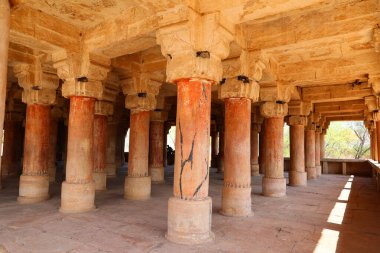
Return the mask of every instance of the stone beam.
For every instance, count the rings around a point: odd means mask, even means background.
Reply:
[[[358,112],[362,112],[364,111],[366,107],[364,103],[364,100],[359,100],[343,101],[335,102],[319,103],[314,105],[314,112],[319,113],[345,113]]]
[[[309,101],[316,103],[336,101],[344,101],[362,99],[367,96],[372,95],[372,90],[365,84],[358,85],[348,84],[343,84],[339,85],[323,86],[316,87],[318,86],[310,87],[302,87],[302,100]]]
[[[43,51],[52,52],[56,50],[65,48],[68,49],[79,48],[79,43],[82,33],[76,27],[62,21],[57,18],[43,12],[22,6],[19,8],[15,8],[12,10],[11,21],[10,40],[14,43],[19,44]]]
[[[339,36],[364,30],[370,31],[378,23],[377,0],[367,0],[365,1],[354,1],[350,4],[343,4],[336,2],[328,4],[321,8],[295,12],[279,16],[278,18],[272,18],[265,22],[248,23],[243,25],[243,33],[247,40],[247,48],[250,50],[255,50],[271,48],[313,40],[317,40],[323,37],[330,37]]]

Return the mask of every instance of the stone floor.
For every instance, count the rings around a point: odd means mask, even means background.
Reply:
[[[85,252],[166,252],[303,252],[380,252],[380,194],[375,191],[375,187],[371,179],[338,175],[323,175],[320,179],[308,182],[308,188],[287,187],[287,197],[280,199],[261,197],[261,178],[254,178],[252,207],[255,214],[248,218],[238,218],[224,217],[218,213],[221,203],[221,190],[222,182],[220,174],[211,173],[210,195],[213,199],[213,215],[212,228],[217,238],[214,242],[200,246],[183,246],[170,243],[164,237],[166,229],[167,209],[167,199],[171,196],[172,188],[171,184],[172,168],[168,168],[168,176],[166,185],[154,185],[152,189],[152,199],[141,203],[123,200],[123,177],[109,180],[109,190],[97,194],[96,203],[98,210],[85,214],[67,215],[58,212],[59,202],[59,184],[54,185],[52,189],[52,198],[45,203],[30,205],[20,205],[16,202],[17,192],[16,180],[6,182],[6,188],[0,191],[0,246],[0,252],[24,253]]]

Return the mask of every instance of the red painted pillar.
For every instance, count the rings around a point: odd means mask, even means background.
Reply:
[[[131,110],[130,119],[130,135],[129,148],[128,171],[128,175],[125,179],[124,196],[126,199],[135,200],[145,200],[150,198],[151,190],[151,178],[148,174],[149,144],[149,135],[150,111],[145,111]]]
[[[218,132],[215,130],[214,129],[211,133],[211,167],[216,167],[216,163],[218,152],[217,139],[218,141]]]
[[[251,127],[251,175],[254,176],[260,176],[259,167],[259,140],[260,124],[254,123]]]
[[[306,117],[293,116],[289,118],[290,130],[290,161],[289,182],[290,186],[307,186],[307,174],[305,171],[305,149],[304,140],[305,126],[307,121]]]
[[[284,169],[283,146],[283,137],[284,117],[272,117],[265,119],[264,142],[265,151],[264,156],[265,172],[263,180],[263,195],[271,197],[281,197],[286,195],[286,180],[284,177]]]
[[[3,146],[2,165],[1,176],[2,178],[6,178],[10,176],[15,176],[17,173],[17,164],[15,164],[15,140],[16,122],[12,120],[6,120],[4,123],[4,142]]]
[[[211,220],[212,204],[211,199],[208,195],[209,183],[209,149],[211,101],[211,82],[205,80],[195,79],[183,79],[177,82],[177,105],[175,155],[174,182],[173,189],[174,197],[169,199],[168,208],[168,229],[166,237],[171,241],[183,243],[197,243],[207,241],[214,237],[211,231]]]
[[[318,129],[316,132],[315,130],[315,161],[316,173],[317,177],[320,177],[322,173],[321,161],[320,154],[320,133]]]
[[[305,132],[305,161],[306,165],[307,179],[314,179],[317,177],[315,165],[315,130],[308,128]]]
[[[49,138],[48,160],[48,165],[49,181],[51,182],[55,182],[56,176],[56,148],[57,144],[58,126],[58,120],[53,117],[51,117],[50,133]]]
[[[164,161],[163,157],[164,153],[164,121],[151,121],[150,126],[150,143],[149,147],[150,151],[149,160],[149,173],[151,177],[152,183],[156,184],[160,184],[164,183]]]
[[[225,136],[224,127],[222,126],[219,132],[219,147],[218,164],[218,168],[217,172],[219,173],[223,173],[224,171],[224,142]]]
[[[19,195],[18,200],[21,203],[34,203],[44,201],[49,198],[49,191],[48,158],[49,137],[50,125],[50,106],[37,104],[27,104],[25,131],[24,158],[23,163],[23,171],[20,177]]]
[[[224,152],[225,160],[224,181],[222,195],[222,205],[221,214],[229,216],[248,216],[252,215],[251,200],[251,189],[250,146],[251,106],[251,100],[247,98],[229,98],[225,100],[225,141]]]
[[[82,97],[78,96],[72,96],[70,99],[70,108],[68,130],[67,157],[66,170],[66,179],[62,184],[60,212],[74,213],[90,211],[95,208],[94,202],[95,196],[95,185],[93,179],[93,170],[94,166],[93,149],[94,115],[95,98]]]
[[[94,130],[93,134],[94,142],[94,146],[93,150],[94,156],[94,166],[93,177],[95,184],[95,190],[103,191],[107,189],[106,188],[107,174],[105,168],[106,153],[107,135],[107,115],[94,115]]]
[[[112,122],[107,125],[107,133],[106,140],[107,138],[106,153],[106,169],[107,177],[116,177],[117,166],[116,165],[116,149],[117,133],[118,125],[119,124]]]
[[[325,131],[324,129],[323,131],[320,135],[320,158],[323,159],[325,158],[325,134],[326,136]]]
[[[259,170],[260,174],[265,174],[265,158],[264,160],[265,154],[265,135],[264,137],[265,129],[265,124],[266,120],[264,119],[263,123],[261,125],[261,130],[259,134]]]

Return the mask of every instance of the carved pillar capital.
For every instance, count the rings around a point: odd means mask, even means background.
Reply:
[[[280,117],[284,117],[286,116],[288,111],[288,107],[287,103],[271,102],[266,102],[262,104],[260,110],[262,116],[266,118]]]

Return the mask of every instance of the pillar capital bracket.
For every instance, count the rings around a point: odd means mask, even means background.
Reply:
[[[311,102],[307,102],[299,100],[291,100],[288,105],[289,111],[289,115],[294,116],[307,116],[311,113],[312,107],[312,106]]]
[[[262,104],[260,110],[262,116],[266,118],[280,117],[284,117],[286,116],[288,111],[288,107],[287,103],[273,102],[266,102]]]
[[[124,80],[122,82],[122,86],[123,92],[126,96],[125,103],[125,107],[132,110],[148,111],[155,110],[157,103],[156,96],[158,95],[162,82],[157,77],[154,73],[140,73],[138,72],[133,74],[133,78]]]
[[[150,121],[154,121],[163,122],[167,121],[168,116],[168,112],[164,111],[151,111],[150,114]]]
[[[16,64],[14,67],[14,73],[18,80],[19,85],[23,88],[22,97],[22,101],[27,104],[35,104],[50,105],[56,103],[56,91],[59,85],[59,80],[55,73],[51,69],[47,69],[42,67],[42,60],[40,57],[36,57],[36,62],[33,64]]]
[[[99,100],[95,102],[95,115],[99,115],[108,116],[112,115],[114,111],[114,107],[112,102]]]
[[[253,102],[257,102],[259,99],[259,92],[260,88],[259,84],[255,81],[253,80],[249,80],[248,77],[244,76],[236,76],[236,77],[223,80],[223,81],[219,87],[218,91],[218,95],[219,99],[234,98],[245,98],[249,99]]]
[[[98,99],[102,99],[103,91],[104,88],[102,83],[107,77],[108,73],[110,70],[111,61],[108,59],[93,55],[86,51],[80,52],[59,51],[51,56],[54,62],[53,66],[57,69],[58,77],[64,80],[64,84],[62,86],[62,95],[67,98],[73,96],[79,96],[92,97]]]
[[[277,82],[277,83],[273,85],[263,86],[260,87],[260,100],[265,102],[270,101],[276,101],[288,103],[291,99],[292,93],[296,92],[296,88],[294,85]]]
[[[365,105],[366,105],[369,112],[378,111],[379,109],[379,98],[376,96],[368,96],[364,98]]]
[[[288,123],[290,126],[297,125],[307,126],[307,121],[308,123],[307,117],[303,116],[295,116],[293,115],[288,118]]]
[[[226,58],[229,53],[229,45],[233,38],[233,33],[220,24],[221,18],[220,13],[211,13],[202,15],[189,8],[188,11],[188,20],[177,24],[161,28],[156,32],[157,42],[161,47],[162,54],[167,58],[167,68],[166,73],[168,82],[174,82],[181,79],[188,78],[197,78],[209,80],[215,82],[219,82],[222,78],[222,72],[223,72],[221,60]]]

